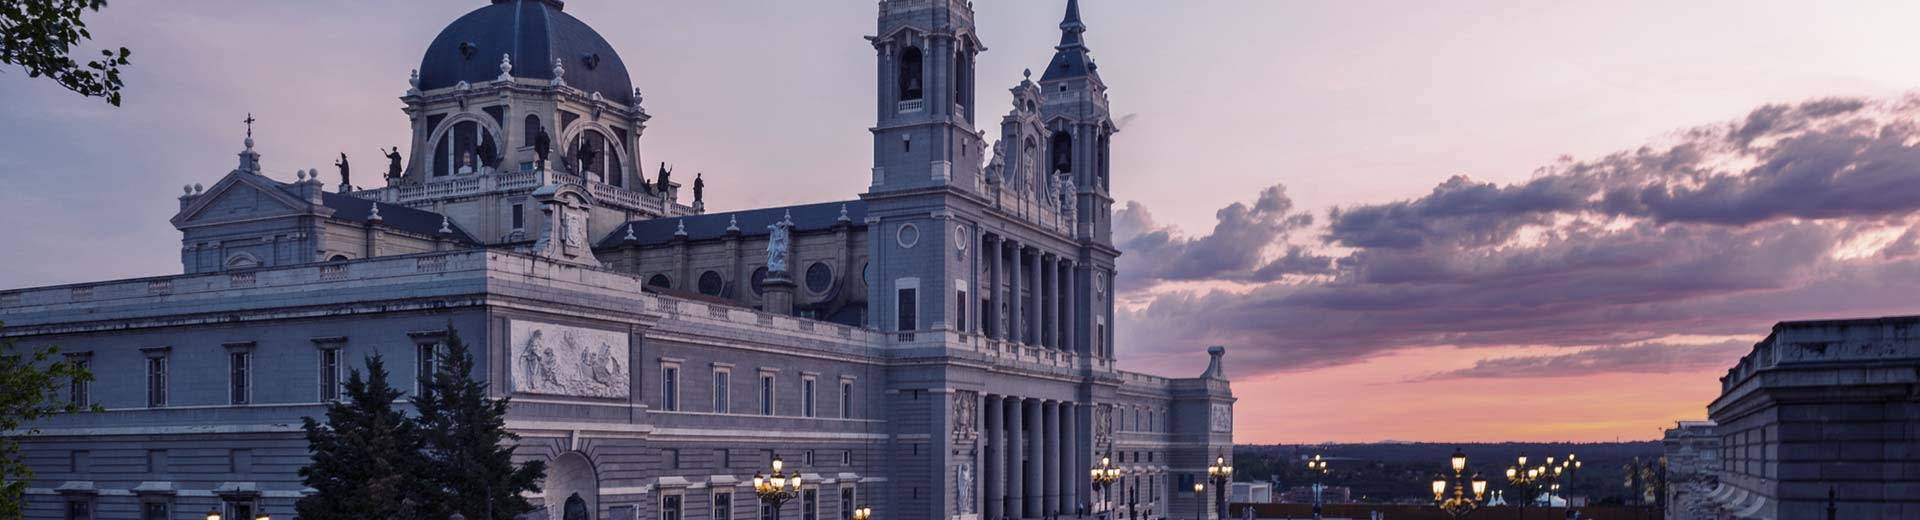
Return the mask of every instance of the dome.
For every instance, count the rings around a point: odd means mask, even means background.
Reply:
[[[632,104],[632,85],[624,64],[615,50],[602,36],[580,20],[563,12],[564,3],[560,0],[493,0],[492,4],[464,15],[442,30],[425,52],[420,68],[420,89],[424,91],[454,86],[463,80],[475,85],[498,79],[501,54],[512,55],[513,77],[540,80],[552,80],[554,59],[561,58],[567,85],[588,92],[596,92],[609,101],[625,105]]]

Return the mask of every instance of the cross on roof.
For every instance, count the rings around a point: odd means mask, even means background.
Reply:
[[[251,133],[253,124],[256,120],[249,111],[246,119],[242,121],[247,124],[247,137],[251,138]]]

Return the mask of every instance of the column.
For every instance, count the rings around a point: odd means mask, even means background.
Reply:
[[[1022,280],[1025,276],[1025,271],[1022,265],[1022,260],[1024,247],[1015,241],[1011,246],[1009,261],[1011,265],[1008,271],[1009,281],[1009,309],[1007,323],[1008,327],[1006,336],[1009,342],[1017,344],[1025,344],[1025,338],[1023,332],[1024,318],[1022,302]]]
[[[985,484],[983,494],[983,511],[988,519],[999,520],[1004,513],[1004,466],[1006,462],[1004,447],[1006,439],[1004,428],[1005,422],[1002,396],[988,395],[984,406],[983,423],[987,448],[982,476]]]
[[[993,236],[989,238],[990,245],[983,251],[990,255],[989,266],[989,280],[987,288],[990,308],[981,313],[983,320],[991,315],[990,337],[996,340],[1001,340],[1005,338],[1005,319],[1000,310],[1003,301],[1002,272],[1002,258],[1004,254],[1004,237]]]
[[[1084,454],[1078,441],[1076,402],[1062,402],[1060,410],[1062,456],[1061,465],[1063,510],[1070,514],[1079,507],[1080,501],[1078,490],[1081,481],[1089,479],[1089,469],[1083,469],[1078,462]]]
[[[1038,399],[1027,399],[1024,406],[1028,428],[1027,457],[1025,485],[1024,489],[1026,496],[1024,513],[1027,518],[1041,518],[1044,505],[1044,442],[1043,407]]]
[[[1062,270],[1064,275],[1065,313],[1063,321],[1063,327],[1065,340],[1064,347],[1068,351],[1081,352],[1077,341],[1078,323],[1079,312],[1077,306],[1077,274],[1074,263],[1070,260],[1064,263]]]
[[[1007,418],[1006,447],[1006,463],[1004,470],[1006,477],[1006,485],[1003,493],[1006,499],[1005,515],[1011,517],[1025,515],[1024,500],[1026,494],[1024,460],[1026,439],[1024,430],[1025,418],[1025,400],[1009,396],[1004,403]]]
[[[1042,263],[1039,250],[1035,249],[1031,254],[1031,263],[1028,267],[1031,272],[1031,280],[1035,285],[1029,291],[1032,302],[1031,308],[1027,309],[1029,314],[1027,318],[1030,325],[1029,342],[1037,345],[1041,343],[1040,337],[1044,322],[1041,315],[1044,305],[1042,301],[1044,292],[1043,286],[1037,284],[1041,283]]]
[[[1058,277],[1057,264],[1058,260],[1057,256],[1050,254],[1042,254],[1042,274],[1044,290],[1042,296],[1043,303],[1041,321],[1043,332],[1041,342],[1049,348],[1059,348],[1057,331],[1058,327],[1058,298],[1057,291]]]
[[[1059,432],[1060,428],[1058,418],[1059,402],[1050,400],[1043,403],[1042,414],[1044,427],[1043,436],[1044,441],[1043,448],[1044,461],[1043,474],[1043,513],[1049,517],[1059,512],[1060,484],[1059,472],[1060,452]]]

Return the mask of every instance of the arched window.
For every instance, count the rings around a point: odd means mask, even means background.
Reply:
[[[432,175],[436,177],[457,174],[465,167],[471,167],[471,172],[478,172],[484,163],[477,153],[484,149],[491,149],[493,154],[499,155],[498,142],[491,133],[474,121],[460,121],[452,124],[452,128],[444,134],[435,145],[431,165]]]
[[[670,289],[672,286],[671,281],[665,274],[655,274],[648,279],[647,284],[648,287],[663,289]]]
[[[252,255],[247,253],[238,253],[228,258],[225,264],[228,269],[249,269],[261,266],[259,260]]]
[[[568,157],[577,164],[582,159],[581,152],[583,146],[590,146],[593,153],[590,163],[582,164],[586,178],[607,183],[617,187],[622,186],[623,171],[617,153],[613,148],[618,144],[598,131],[589,129],[582,132],[568,146]]]
[[[573,493],[566,499],[564,507],[563,520],[591,520],[591,515],[587,510],[586,501],[577,493]]]
[[[1056,172],[1072,173],[1073,169],[1072,158],[1073,140],[1071,135],[1066,130],[1054,132],[1051,144],[1051,154],[1050,169]]]
[[[329,262],[340,262],[349,260],[348,256],[337,254],[328,259]]]
[[[972,66],[970,59],[970,53],[963,47],[955,51],[953,79],[954,77],[954,103],[963,107],[971,107],[970,79]]]
[[[537,115],[531,114],[526,116],[524,123],[524,139],[523,146],[532,146],[541,130],[541,124]]]
[[[923,99],[923,58],[922,51],[917,47],[910,46],[902,51],[898,73],[899,85],[899,99],[903,101]]]

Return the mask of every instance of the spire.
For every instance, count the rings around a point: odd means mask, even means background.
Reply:
[[[1055,47],[1056,53],[1042,75],[1041,81],[1046,81],[1091,76],[1097,76],[1096,69],[1083,36],[1086,26],[1081,18],[1078,0],[1068,0],[1065,15],[1059,26],[1062,32],[1060,43]]]
[[[1065,15],[1059,27],[1063,31],[1060,47],[1084,46],[1081,35],[1086,28],[1081,19],[1078,0],[1068,0]]]

